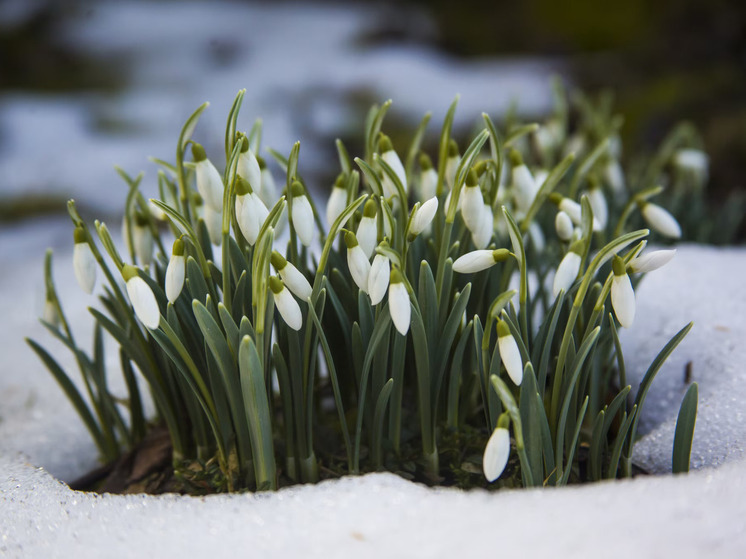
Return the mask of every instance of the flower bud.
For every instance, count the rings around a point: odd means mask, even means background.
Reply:
[[[344,238],[347,249],[347,260],[350,273],[355,283],[360,290],[367,293],[368,287],[368,280],[371,266],[366,255],[360,246],[355,235],[351,232],[347,232]]]
[[[345,187],[345,183],[344,174],[340,174],[337,178],[334,184],[327,203],[326,213],[327,223],[330,228],[338,216],[342,214],[346,207],[347,203],[347,191]]]
[[[388,292],[389,311],[395,327],[402,336],[406,335],[410,327],[411,313],[411,306],[408,292],[403,280],[402,273],[396,268],[392,268],[390,276],[390,280]]]
[[[435,196],[436,196],[438,176],[437,170],[434,169],[431,161],[428,155],[422,152],[419,159],[421,171],[420,182],[420,196],[421,200],[427,200]]]
[[[489,482],[493,482],[501,476],[507,464],[510,452],[510,438],[508,428],[509,420],[507,412],[501,415],[497,426],[490,437],[485,448],[483,459],[483,470],[485,477]]]
[[[461,193],[460,206],[462,217],[469,231],[473,233],[478,230],[480,221],[483,214],[483,208],[484,202],[482,193],[480,189],[475,171],[471,169],[468,174],[466,179],[466,183]]]
[[[401,183],[405,194],[408,192],[408,187],[405,169],[389,138],[385,135],[381,134],[379,142],[379,150],[381,153],[381,157],[389,166],[394,172]],[[386,194],[387,198],[396,192],[396,188],[391,184],[388,189],[392,189],[392,194]],[[390,180],[384,172],[384,183]],[[384,184],[384,191],[386,189]]]
[[[84,227],[77,227],[74,232],[73,266],[76,279],[79,285],[84,292],[88,294],[92,293],[95,285],[96,277],[96,262],[93,254]]]
[[[652,229],[665,236],[671,238],[680,238],[682,234],[681,228],[679,224],[672,214],[660,206],[650,202],[642,201],[638,205],[645,220]]]
[[[436,196],[433,196],[425,201],[424,203],[415,210],[409,230],[409,236],[412,240],[425,230],[429,229],[436,213],[438,208],[438,200]]]
[[[491,205],[485,202],[482,207],[482,216],[477,231],[472,233],[471,237],[474,244],[477,249],[484,249],[488,246],[494,231],[494,217]]]
[[[302,314],[299,305],[290,292],[279,278],[272,276],[269,279],[269,285],[272,292],[275,306],[286,324],[295,331],[299,331],[302,326]]]
[[[206,205],[204,211],[204,218],[206,226],[211,243],[217,246],[220,246],[222,242],[222,212],[214,211],[211,206]]]
[[[477,250],[464,254],[455,261],[453,265],[453,271],[459,273],[475,273],[489,268],[497,263],[505,260],[510,256],[510,252],[506,249],[503,248],[494,250]]]
[[[453,190],[455,182],[457,170],[460,163],[460,158],[458,145],[454,139],[450,139],[448,146],[448,155],[445,168],[445,180],[449,188]]]
[[[498,342],[498,347],[501,359],[511,380],[518,386],[522,383],[523,365],[520,352],[517,343],[508,326],[504,320],[498,320],[497,326]]]
[[[582,260],[582,254],[584,247],[583,240],[574,242],[571,246],[570,250],[566,253],[556,271],[553,284],[553,296],[557,297],[560,291],[567,292],[577,278]]]
[[[384,255],[380,254],[376,254],[372,263],[368,279],[368,292],[371,300],[371,304],[375,306],[380,303],[389,286],[390,272],[390,260]]]
[[[185,267],[186,263],[184,242],[180,239],[176,239],[173,245],[171,258],[167,267],[165,281],[165,291],[169,302],[174,303],[179,296],[182,290],[185,278]]]
[[[374,251],[378,241],[378,227],[376,218],[377,208],[375,201],[370,199],[364,204],[363,216],[357,228],[356,237],[360,246],[365,254],[366,258],[370,258]]]
[[[241,140],[241,150],[238,159],[236,171],[237,175],[245,180],[250,184],[253,191],[259,194],[262,190],[262,177],[260,165],[254,153],[250,148],[248,139],[244,136]]]
[[[646,254],[640,255],[631,261],[628,266],[633,273],[645,273],[653,271],[665,265],[673,258],[676,253],[676,249],[671,249],[667,250],[661,250],[649,252]]]
[[[195,168],[197,188],[206,205],[212,208],[214,212],[222,212],[223,198],[223,192],[224,188],[221,176],[215,167],[206,156],[205,150],[200,144],[194,143],[192,146],[192,152],[195,164]]]
[[[312,295],[312,287],[306,278],[293,264],[289,262],[277,251],[273,251],[270,258],[273,266],[276,269],[285,285],[289,288],[291,292],[304,301],[305,301]]]
[[[294,181],[291,187],[291,191],[292,199],[290,220],[302,244],[307,247],[313,242],[314,234],[314,218],[313,211],[304,188],[300,182]]]
[[[538,191],[538,187],[531,173],[523,161],[519,152],[513,149],[510,153],[512,168],[513,194],[515,199],[517,208],[524,213],[528,212]]]
[[[566,242],[570,240],[572,236],[574,227],[571,219],[567,213],[560,210],[555,217],[555,227],[558,236],[562,241]]]
[[[158,328],[160,321],[160,311],[154,295],[149,285],[139,276],[136,268],[129,265],[125,265],[122,270],[122,275],[125,280],[127,293],[134,310],[136,316],[144,326],[150,329],[154,329]]]
[[[611,296],[612,306],[619,322],[622,326],[628,328],[633,322],[635,314],[635,296],[623,259],[616,254],[612,260],[613,276],[611,290]]]

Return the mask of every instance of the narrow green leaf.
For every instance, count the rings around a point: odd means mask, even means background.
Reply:
[[[677,419],[674,439],[672,459],[672,470],[674,474],[688,472],[690,467],[690,458],[697,413],[698,401],[698,383],[693,383],[689,388],[682,402]]]

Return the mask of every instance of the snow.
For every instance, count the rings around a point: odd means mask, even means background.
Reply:
[[[623,337],[630,381],[635,385],[655,355],[674,333],[693,318],[696,326],[659,373],[648,397],[644,428],[650,432],[636,447],[636,460],[656,472],[670,471],[671,436],[679,404],[684,393],[683,366],[692,360],[693,379],[700,385],[699,413],[693,452],[694,473],[681,476],[663,475],[559,489],[488,492],[429,489],[385,473],[284,489],[274,494],[223,495],[200,498],[174,496],[102,496],[71,491],[47,472],[68,480],[95,464],[95,448],[51,377],[19,341],[21,333],[41,337],[29,308],[40,308],[41,290],[21,290],[18,297],[0,299],[3,316],[0,345],[4,361],[0,387],[0,551],[11,557],[132,557],[147,554],[159,557],[225,557],[251,553],[264,557],[441,557],[481,553],[518,552],[524,556],[578,557],[602,554],[609,557],[740,557],[746,547],[746,462],[742,459],[746,428],[743,411],[746,389],[741,364],[746,356],[746,298],[738,295],[746,265],[746,249],[721,249],[684,245],[669,265],[648,275],[637,289],[638,310],[634,325]],[[0,231],[2,251],[25,240],[24,255],[12,269],[0,275],[0,287],[5,293],[23,277],[40,277],[40,245],[58,237],[65,224],[57,223],[32,236],[33,224],[26,230]],[[73,279],[69,245],[56,257],[55,278],[64,299],[83,297]],[[85,340],[84,311],[71,316]]]

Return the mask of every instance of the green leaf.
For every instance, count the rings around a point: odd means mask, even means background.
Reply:
[[[382,444],[385,413],[394,383],[394,379],[390,378],[385,384],[381,390],[376,403],[373,424],[373,459],[376,469],[381,469],[383,465],[383,453]]]
[[[697,413],[698,401],[698,383],[693,383],[689,388],[682,402],[678,416],[675,431],[672,459],[672,470],[674,474],[688,472],[690,467],[690,458]]]

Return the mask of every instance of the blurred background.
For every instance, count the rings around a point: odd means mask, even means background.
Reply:
[[[510,3],[443,0],[383,2],[303,2],[87,0],[0,0],[0,232],[34,229],[41,216],[65,216],[64,200],[75,196],[87,217],[113,218],[120,213],[127,190],[112,168],[116,163],[131,174],[146,171],[145,191],[155,192],[156,170],[147,155],[173,161],[177,134],[186,117],[206,99],[213,105],[200,122],[195,136],[219,161],[226,115],[237,89],[248,88],[239,125],[246,130],[257,116],[264,120],[263,144],[288,154],[294,140],[301,140],[301,170],[316,190],[329,188],[337,170],[333,139],[340,136],[358,154],[366,109],[390,97],[395,102],[384,126],[392,135],[415,126],[426,110],[434,113],[429,132],[434,136],[455,93],[462,94],[455,124],[462,135],[472,130],[483,110],[497,119],[513,106],[522,121],[544,118],[552,108],[550,76],[558,73],[569,87],[580,87],[592,95],[612,94],[616,111],[626,115],[622,133],[626,153],[656,146],[676,122],[687,118],[699,128],[711,163],[709,195],[716,201],[743,185],[746,172],[746,4],[719,0],[626,0],[622,2],[531,0]],[[67,232],[62,240],[51,228],[46,243],[70,245]]]

